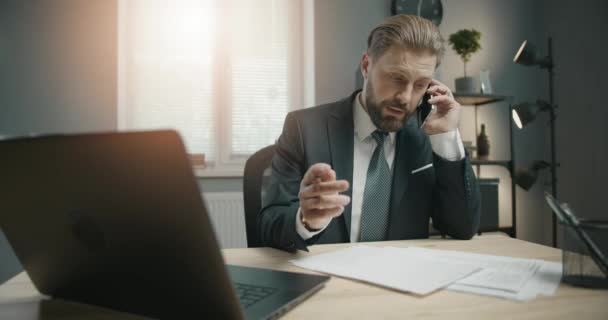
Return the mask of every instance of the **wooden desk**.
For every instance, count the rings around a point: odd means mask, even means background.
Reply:
[[[522,303],[497,298],[443,290],[422,298],[342,278],[332,277],[327,286],[285,315],[284,319],[429,319],[451,320],[458,319],[468,320],[477,319],[608,319],[608,290],[598,290],[582,289],[563,284],[558,289],[555,296],[551,297],[540,296],[533,301]],[[507,237],[502,235],[483,235],[468,241],[444,239],[435,239],[366,243],[370,245],[406,247],[413,246],[487,254],[560,261],[562,252],[557,249]],[[223,250],[226,262],[232,264],[281,270],[314,273],[291,265],[288,260],[298,256],[321,253],[347,247],[349,244],[311,246],[310,253],[301,252],[295,255],[268,248]]]
[[[608,319],[608,290],[595,290],[583,289],[561,284],[554,297],[539,296],[536,300],[523,303],[489,297],[443,290],[425,297],[419,297],[336,277],[332,277],[325,287],[284,316],[284,319],[439,319],[578,319]],[[554,261],[560,261],[561,255],[560,250],[498,235],[484,235],[469,241],[437,239],[366,243],[370,245],[407,247],[412,245],[432,248],[527,258],[535,258]],[[268,248],[222,250],[227,263],[231,264],[299,272],[315,273],[292,266],[288,260],[298,256],[321,253],[350,246],[347,244],[311,246],[310,253],[301,252],[296,255]],[[0,316],[3,302],[19,299],[28,299],[37,295],[26,274],[22,273],[0,287]]]

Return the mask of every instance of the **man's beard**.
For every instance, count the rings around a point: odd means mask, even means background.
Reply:
[[[366,85],[366,98],[365,100],[368,114],[374,125],[380,130],[386,132],[391,132],[398,131],[403,128],[409,117],[407,109],[407,104],[401,104],[398,100],[394,99],[381,101],[379,104],[376,100],[373,91],[373,86],[369,78]],[[382,115],[382,109],[390,107],[401,109],[405,114],[401,120],[391,115]]]

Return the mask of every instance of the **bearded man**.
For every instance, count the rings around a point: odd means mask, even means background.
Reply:
[[[461,107],[447,86],[434,79],[433,75],[445,50],[444,41],[437,27],[427,20],[416,16],[398,15],[387,18],[369,33],[367,50],[362,55],[360,67],[364,80],[363,89],[340,101],[292,112],[287,115],[282,133],[276,145],[276,153],[272,161],[272,173],[258,218],[258,233],[262,244],[288,251],[306,250],[308,245],[317,244],[428,238],[430,222],[442,233],[458,239],[469,239],[478,231],[480,215],[480,193],[469,159],[464,150],[458,129]],[[430,95],[429,102],[437,108],[421,126],[415,115],[424,95]]]

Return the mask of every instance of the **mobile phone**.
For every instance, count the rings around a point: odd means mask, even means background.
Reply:
[[[436,107],[435,105],[431,105],[428,101],[433,97],[429,94],[425,94],[422,99],[421,103],[420,104],[417,108],[417,112],[418,124],[421,129],[425,124],[431,114],[435,111]]]

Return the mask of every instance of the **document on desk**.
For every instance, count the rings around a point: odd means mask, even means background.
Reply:
[[[425,295],[447,286],[480,270],[479,266],[457,262],[445,262],[439,263],[432,258],[413,250],[387,247],[382,248],[367,246],[357,246],[323,254],[291,260],[294,265],[304,268],[370,283],[401,291],[414,293],[420,295]]]
[[[548,295],[553,295],[561,280],[561,263],[551,262],[533,259],[526,259],[489,255],[474,254],[462,252],[439,250],[412,247],[408,248],[417,251],[421,254],[429,255],[441,261],[457,261],[474,265],[481,266],[482,270],[450,285],[447,289],[452,290],[499,297],[519,301],[527,301],[533,299],[539,294]]]
[[[414,247],[403,248],[389,247],[374,247],[362,245],[327,253],[291,260],[294,265],[304,268],[353,279],[412,293],[424,295],[442,288],[451,290],[497,297],[520,301],[528,301],[540,294],[553,295],[561,280],[561,263],[551,262],[533,259],[525,259]]]
[[[464,279],[457,282],[460,284],[476,287],[489,288],[511,292],[518,292],[524,285],[535,273],[541,265],[536,260],[528,259],[522,259],[488,255],[475,254],[462,252],[430,249],[415,247],[408,248],[417,252],[422,255],[427,255],[440,262],[453,261],[479,266],[482,270]]]
[[[512,292],[490,288],[476,287],[461,284],[457,282],[447,287],[448,290],[457,291],[490,296],[524,302],[534,299],[539,295],[552,296],[555,292],[560,283],[562,271],[562,267],[561,263],[543,261],[541,266],[529,281],[517,292]]]

